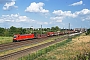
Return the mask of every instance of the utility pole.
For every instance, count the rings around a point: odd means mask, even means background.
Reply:
[[[69,24],[69,32],[70,30],[70,22]]]
[[[41,26],[41,37],[42,35],[42,24]]]
[[[82,32],[82,25],[81,28],[80,32]]]
[[[31,26],[32,34],[33,32],[33,26]]]
[[[68,38],[69,38],[70,30],[70,22],[69,25],[68,32],[69,30],[68,34]]]
[[[63,33],[65,33],[64,26],[63,28]]]

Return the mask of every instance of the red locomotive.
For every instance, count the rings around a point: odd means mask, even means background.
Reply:
[[[19,34],[15,35],[14,34],[13,41],[13,42],[23,40],[31,39],[35,38],[34,34],[26,34],[22,35]]]

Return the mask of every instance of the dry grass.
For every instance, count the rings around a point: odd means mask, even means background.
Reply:
[[[56,59],[54,60],[67,60],[71,58],[73,58],[77,55],[81,53],[81,54],[87,51],[90,51],[90,36],[80,35],[82,36],[72,39],[73,40],[66,45],[62,46],[58,48],[53,51],[52,51],[45,55],[43,57],[45,57],[45,59],[50,60],[49,56],[50,57],[55,56]],[[42,58],[42,57],[39,57],[39,59]],[[37,58],[36,60],[38,60]]]

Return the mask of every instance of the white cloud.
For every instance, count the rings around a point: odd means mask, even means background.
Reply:
[[[65,18],[61,17],[53,17],[49,18],[52,20],[56,20],[56,22],[63,22],[61,21]]]
[[[62,22],[62,20],[58,20],[55,22]]]
[[[49,24],[47,23],[49,22],[44,22],[45,25]]]
[[[66,17],[64,16],[72,17],[77,17],[75,15],[70,12],[72,11],[68,11],[56,10],[58,11],[54,10],[53,14],[61,16],[62,16]]]
[[[2,15],[2,17],[0,19],[4,20],[3,21],[3,22],[7,21],[11,22],[24,22],[33,21],[35,21],[31,19],[26,16],[20,16],[19,13],[17,14],[6,15]],[[12,21],[12,20],[13,20],[14,21]]]
[[[79,1],[79,2],[74,3],[68,6],[73,6],[82,5],[83,3],[83,1]]]
[[[83,17],[81,17],[82,21],[89,20],[90,20],[90,15]]]
[[[80,11],[77,11],[73,14],[77,15],[77,17],[81,19],[83,21],[90,20],[90,10],[86,9],[84,9]]]
[[[27,27],[34,26],[38,26],[42,24],[43,25],[48,25],[48,22],[43,22],[36,20],[30,18],[26,16],[22,16],[18,13],[19,14],[14,14],[6,15],[2,15],[0,18],[0,26],[1,24],[4,25],[5,28],[5,25],[11,27],[9,26],[13,26],[20,27],[18,26],[23,27]]]
[[[3,10],[9,10],[13,8],[18,8],[18,6],[15,6],[15,1],[13,0],[11,2],[7,2],[3,7]]]
[[[90,14],[90,10],[86,9],[84,9],[80,11],[76,11],[75,14],[80,15]]]
[[[80,11],[77,11],[73,13],[70,11],[68,11],[56,10],[53,11],[53,14],[57,16],[54,17],[50,17],[51,20],[55,20],[57,22],[62,22],[62,20],[64,20],[66,18],[80,18],[83,22],[85,20],[89,20],[90,18],[89,19],[90,15],[90,10],[86,9],[84,9]]]
[[[33,2],[33,4],[32,2],[28,8],[27,6],[27,10],[26,8],[25,12],[30,12],[43,13],[48,13],[50,11],[43,8],[44,4],[44,3],[41,2],[37,3]]]

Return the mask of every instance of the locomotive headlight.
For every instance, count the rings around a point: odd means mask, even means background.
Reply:
[[[15,39],[17,38],[12,38]]]

